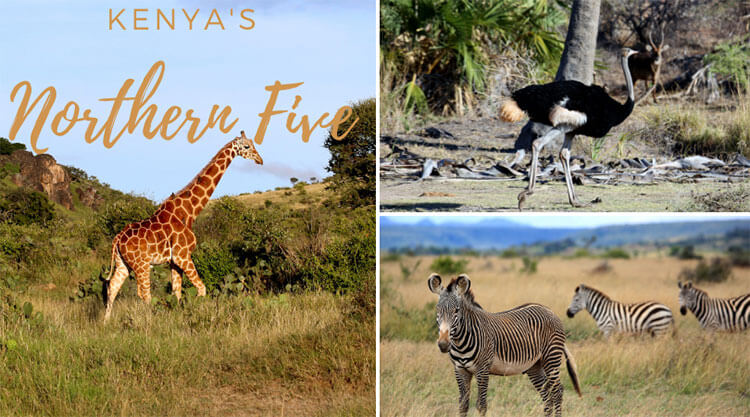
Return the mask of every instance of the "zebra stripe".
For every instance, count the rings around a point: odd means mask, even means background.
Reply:
[[[561,320],[547,307],[537,304],[525,304],[505,312],[495,313],[486,312],[474,299],[468,276],[464,274],[450,281],[446,288],[442,288],[440,275],[432,274],[428,280],[429,289],[440,296],[437,305],[437,319],[439,330],[438,346],[443,353],[448,353],[453,365],[459,389],[459,405],[460,415],[465,416],[468,411],[471,379],[476,375],[478,390],[477,408],[483,416],[486,412],[487,383],[490,375],[508,375],[527,374],[542,399],[546,416],[561,415],[563,391],[559,373],[563,358],[565,358],[568,371],[577,392],[581,396],[574,359],[565,345],[565,333]]]
[[[743,295],[728,299],[710,298],[705,291],[693,286],[691,282],[684,284],[678,281],[680,310],[682,315],[686,315],[688,309],[694,314],[704,329],[715,330],[740,331],[750,328],[750,294]]]
[[[613,332],[647,333],[655,336],[667,332],[674,323],[673,314],[667,306],[653,301],[629,304],[624,304],[613,300],[601,291],[581,284],[577,287],[566,316],[572,318],[578,312],[585,309],[589,312],[596,322],[599,329],[608,337]]]

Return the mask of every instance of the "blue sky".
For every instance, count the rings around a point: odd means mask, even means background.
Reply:
[[[278,80],[283,83],[305,82],[302,86],[280,95],[276,107],[289,109],[297,94],[303,99],[295,111],[316,120],[323,112],[335,113],[340,106],[376,95],[376,38],[375,5],[373,1],[225,1],[203,2],[192,0],[150,2],[146,5],[120,1],[103,2],[99,1],[3,0],[0,4],[0,16],[4,17],[0,32],[0,136],[7,137],[19,103],[10,101],[10,92],[19,81],[30,81],[33,99],[47,86],[54,86],[58,96],[39,139],[39,148],[44,148],[62,164],[77,166],[117,189],[160,200],[187,184],[218,150],[242,130],[253,137],[269,96],[264,87]],[[171,141],[143,138],[140,127],[131,135],[126,134],[112,149],[106,149],[99,140],[89,145],[82,139],[86,124],[80,123],[64,136],[52,135],[49,125],[53,115],[71,100],[101,119],[108,117],[111,105],[98,99],[114,96],[128,77],[136,80],[128,95],[132,97],[148,69],[158,60],[165,60],[166,70],[159,89],[149,103],[158,105],[157,119],[172,105],[191,110],[204,122],[214,104],[232,107],[232,116],[240,121],[229,135],[212,128],[194,145],[186,141],[186,128]],[[263,144],[257,147],[266,164],[261,168],[242,158],[234,161],[212,197],[264,190],[288,184],[291,176],[303,179],[328,175],[325,170],[329,156],[322,144],[328,132],[317,128],[308,144],[285,129],[286,113],[271,119]],[[176,8],[176,30],[154,30],[157,8],[167,12]],[[120,19],[129,29],[108,31],[108,9],[127,9]],[[132,31],[133,7],[149,8],[144,24],[152,30]],[[255,28],[247,32],[238,28],[238,11],[251,7]],[[202,30],[213,7],[218,11],[227,30]],[[29,147],[29,135],[38,110],[34,111],[15,139]],[[183,7],[191,14],[199,8],[192,32],[187,29],[187,21],[180,15]],[[125,103],[115,124],[115,131],[126,123],[131,106]],[[235,17],[228,16],[231,7]]]
[[[530,213],[521,215],[510,215],[496,216],[499,218],[536,227],[553,228],[565,228],[574,227],[591,228],[608,225],[642,224],[680,221],[713,221],[741,217],[734,213],[692,214],[683,213],[679,214],[639,213],[605,213],[601,214],[589,213],[579,214],[575,213],[544,214]],[[393,215],[387,217],[393,221],[413,224],[428,219],[435,223],[456,222],[469,224],[496,217],[494,216],[466,216],[462,215],[450,216],[416,216],[412,215],[406,216]]]

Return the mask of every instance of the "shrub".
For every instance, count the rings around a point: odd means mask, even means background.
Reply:
[[[13,143],[4,137],[0,137],[0,155],[8,155],[18,150],[25,150],[26,148],[23,143]]]
[[[630,254],[626,251],[624,249],[618,248],[611,248],[604,253],[603,257],[609,259],[630,259]]]
[[[500,257],[508,259],[509,258],[515,258],[520,256],[519,252],[515,249],[514,248],[510,248],[505,250],[504,250],[500,253]]]
[[[744,248],[739,246],[733,246],[728,249],[729,258],[732,264],[733,265],[739,267],[750,267],[750,250]]]
[[[0,166],[0,179],[4,178],[7,176],[15,174],[20,172],[20,166],[17,164],[8,162],[1,165]]]
[[[536,273],[537,272],[538,260],[533,259],[530,257],[526,256],[522,258],[523,266],[520,270],[521,273],[523,273],[531,275]]]
[[[688,260],[697,259],[702,259],[702,256],[695,253],[694,245],[688,245],[683,247],[676,246],[670,248],[670,256],[676,257],[680,259]]]
[[[701,260],[694,269],[686,268],[680,273],[680,279],[683,280],[695,282],[723,282],[729,279],[732,273],[732,264],[729,259],[716,257],[709,262]]]
[[[36,224],[46,226],[54,219],[55,210],[54,204],[50,202],[46,196],[42,193],[24,188],[19,188],[7,194],[4,199],[0,200],[0,221],[8,221],[15,224],[24,225]]]
[[[147,199],[142,197],[132,197],[116,200],[106,205],[99,213],[97,217],[98,228],[100,232],[110,239],[113,238],[129,224],[138,221],[149,218],[155,211],[157,207],[154,203]]]
[[[444,255],[446,256],[440,256],[434,260],[430,267],[432,271],[434,271],[442,275],[452,275],[460,273],[465,272],[468,260],[463,259],[457,260],[453,260],[450,256]]]
[[[222,245],[214,241],[201,242],[192,254],[192,258],[199,275],[201,279],[206,286],[208,291],[211,292],[215,289],[219,289],[224,282],[226,277],[232,274],[238,266],[235,259],[227,245]],[[189,280],[185,279],[184,283],[188,287]]]

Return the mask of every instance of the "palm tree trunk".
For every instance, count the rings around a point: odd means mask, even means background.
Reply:
[[[596,41],[598,31],[600,7],[600,0],[574,0],[571,11],[571,15],[563,53],[555,80],[576,80],[588,85],[592,83]]]

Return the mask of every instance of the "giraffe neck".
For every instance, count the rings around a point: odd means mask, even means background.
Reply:
[[[186,225],[191,226],[195,219],[206,205],[223,175],[237,154],[230,142],[219,150],[219,151],[203,169],[181,190],[166,200],[162,207],[173,212]]]

